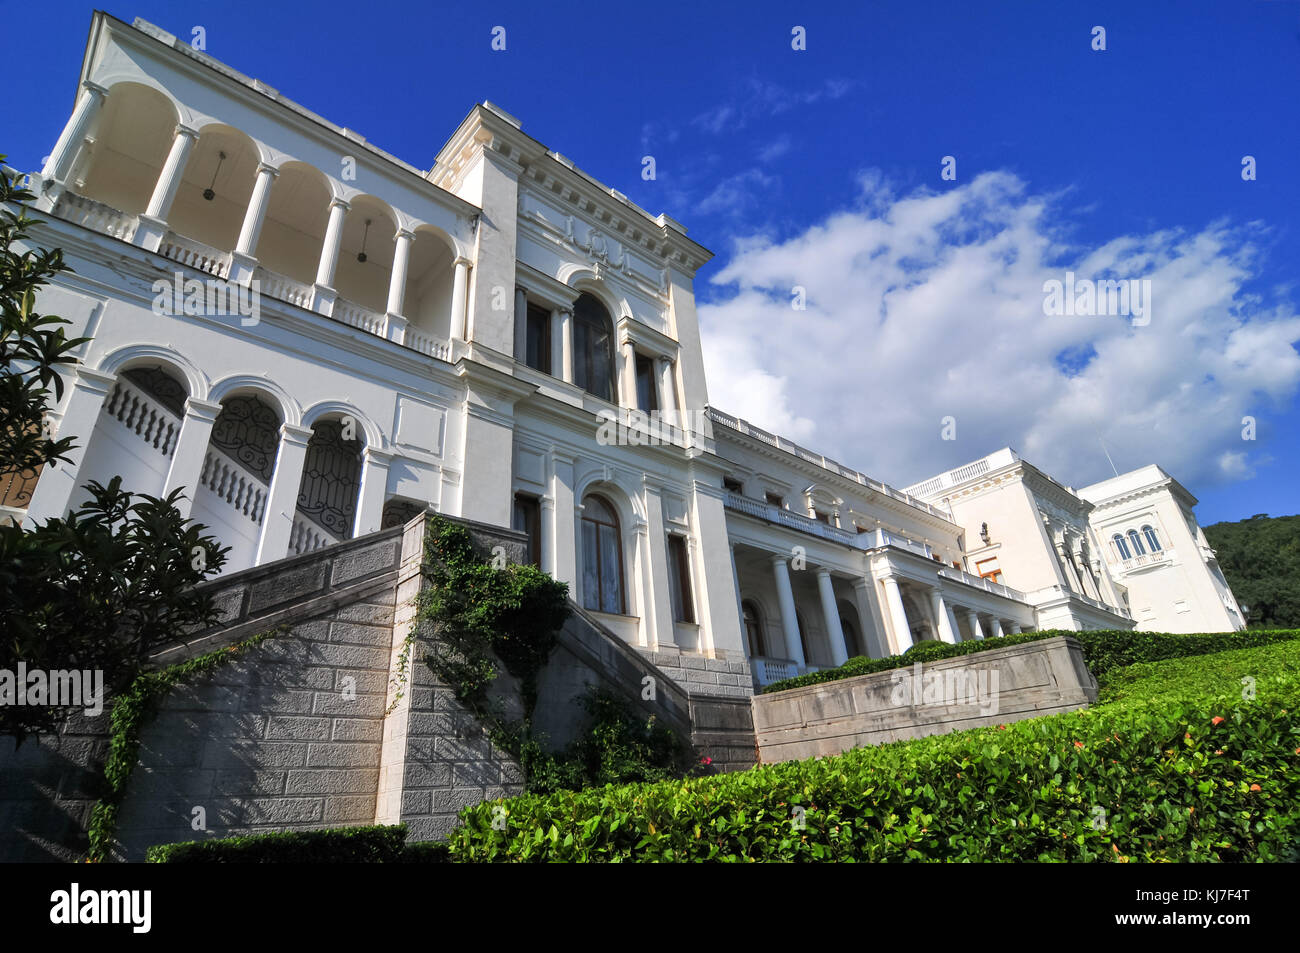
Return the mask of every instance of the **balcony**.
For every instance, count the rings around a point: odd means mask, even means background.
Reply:
[[[824,456],[804,448],[782,437],[753,426],[746,421],[710,407],[706,410],[710,420],[781,450],[885,496],[898,500],[923,510],[946,521],[952,521],[949,513],[919,499],[914,496],[872,479],[859,472],[844,466]]]
[[[794,660],[762,657],[752,657],[750,661],[752,673],[756,684],[762,687],[787,679],[819,670],[817,666],[805,666],[801,669]]]
[[[879,529],[862,533],[854,532],[831,526],[819,520],[761,501],[733,492],[728,492],[724,499],[724,505],[729,508],[763,520],[864,551],[889,546],[903,549],[928,559],[934,559],[934,553],[930,546],[884,529]]]
[[[1121,574],[1128,574],[1133,572],[1171,563],[1174,557],[1174,550],[1157,550],[1157,551],[1134,556],[1122,561],[1118,567]]]

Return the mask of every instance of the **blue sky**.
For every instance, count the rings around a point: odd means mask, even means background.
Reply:
[[[517,116],[529,133],[650,211],[669,213],[718,256],[696,278],[712,402],[899,486],[1007,445],[1076,487],[1109,475],[1102,440],[1121,470],[1157,461],[1199,496],[1201,522],[1300,512],[1300,317],[1300,173],[1300,2],[989,3],[715,4],[544,4],[160,3],[144,0],[108,11],[128,21],[138,15],[186,38],[201,24],[210,54],[423,168],[474,102],[490,99]],[[1,148],[19,168],[37,168],[68,116],[93,6],[53,2],[34,8],[0,3],[7,24],[40,25],[21,70],[11,73]],[[1045,317],[1040,285],[1068,270],[1087,276],[1153,279],[1152,321],[1145,328],[1120,317]],[[1257,158],[1258,180],[1242,181],[1242,156]],[[790,308],[792,286],[807,289],[807,311]],[[940,179],[941,157],[956,158],[956,181]],[[793,26],[807,28],[807,50],[791,50]],[[506,52],[489,48],[496,25],[506,27]],[[1257,419],[1256,440],[1242,440],[1242,416]],[[1106,27],[1106,51],[1090,48],[1095,25]],[[642,156],[655,156],[657,178],[642,180]],[[956,440],[941,439],[945,418],[954,419]]]

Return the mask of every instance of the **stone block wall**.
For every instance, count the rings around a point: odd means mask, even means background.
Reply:
[[[753,697],[753,718],[761,762],[767,763],[832,755],[857,747],[1009,722],[1081,708],[1096,700],[1097,684],[1084,663],[1081,646],[1074,638],[1063,636]]]

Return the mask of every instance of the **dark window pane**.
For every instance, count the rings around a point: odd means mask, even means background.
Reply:
[[[637,408],[648,413],[657,410],[657,390],[654,379],[654,363],[651,359],[638,355],[636,359],[636,376]]]
[[[600,611],[599,562],[599,554],[597,544],[597,525],[584,519],[582,523],[583,567],[583,585],[584,609]]]

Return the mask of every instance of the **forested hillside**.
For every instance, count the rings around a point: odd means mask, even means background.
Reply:
[[[1250,626],[1300,628],[1300,515],[1271,518],[1263,513],[1242,521],[1218,523],[1204,527],[1204,532],[1239,603],[1247,607]]]

